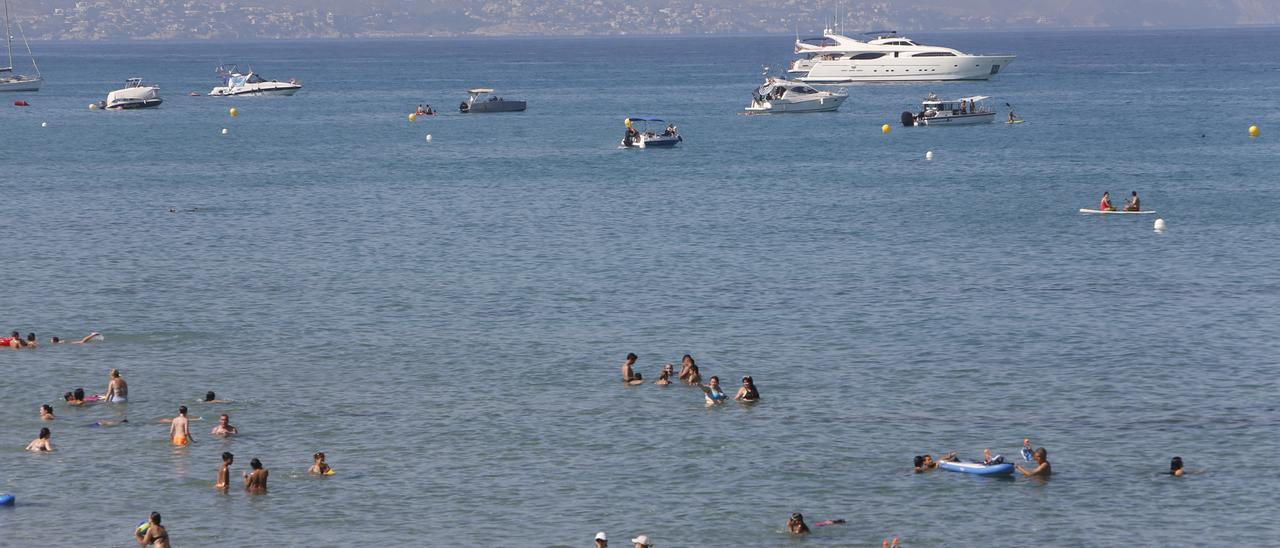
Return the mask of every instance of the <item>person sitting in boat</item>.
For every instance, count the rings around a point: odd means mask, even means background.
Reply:
[[[676,129],[674,124],[668,124],[663,132],[663,136],[676,136]]]
[[[1140,211],[1140,203],[1139,198],[1136,191],[1132,191],[1131,197],[1127,201],[1124,206],[1124,211],[1129,212],[1136,212]]]
[[[1109,192],[1104,192],[1099,205],[1099,211],[1117,211],[1110,201]]]
[[[636,143],[640,140],[640,136],[639,132],[632,127],[628,126],[624,135],[623,144],[625,146],[631,146]]]

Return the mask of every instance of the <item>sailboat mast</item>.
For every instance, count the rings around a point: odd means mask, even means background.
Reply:
[[[12,52],[12,38],[10,28],[9,7],[8,0],[4,0],[5,12],[5,39],[8,58],[8,63],[7,68],[11,71],[13,67]]]

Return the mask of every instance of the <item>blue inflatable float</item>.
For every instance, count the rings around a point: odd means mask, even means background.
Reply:
[[[0,506],[14,506],[16,498],[13,495],[5,493],[0,493]]]
[[[945,461],[937,463],[939,468],[949,471],[988,476],[994,476],[1009,475],[1013,473],[1014,469],[1014,465],[1010,463],[1002,463],[989,465],[977,462],[952,462]]]

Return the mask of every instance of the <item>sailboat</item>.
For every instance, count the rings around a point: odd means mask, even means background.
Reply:
[[[32,65],[36,72],[35,76],[24,75],[14,73],[12,45],[12,36],[10,28],[10,18],[8,1],[4,0],[5,20],[5,41],[8,65],[0,68],[0,92],[38,91],[43,81],[31,50],[19,21],[18,28],[31,60]]]

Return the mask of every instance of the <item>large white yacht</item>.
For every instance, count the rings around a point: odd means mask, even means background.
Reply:
[[[865,41],[857,40],[828,29],[821,38],[796,39],[795,52],[803,57],[792,62],[788,72],[803,74],[795,79],[813,84],[839,84],[859,82],[939,81],[944,80],[986,80],[995,75],[1015,59],[1015,55],[973,55],[945,47],[924,45],[891,31],[867,33],[875,38]]]
[[[213,96],[232,96],[251,95],[274,96],[291,96],[301,89],[302,85],[295,80],[284,82],[264,79],[250,68],[249,72],[244,74],[238,72],[235,65],[221,65],[215,69],[221,78],[225,79],[226,84],[212,89],[208,95]]]
[[[109,109],[133,109],[154,107],[160,105],[163,101],[159,96],[159,87],[154,85],[144,85],[141,78],[128,78],[124,88],[110,92],[102,107]]]

